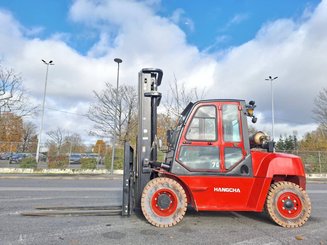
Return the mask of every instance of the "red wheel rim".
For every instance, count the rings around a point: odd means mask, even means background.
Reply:
[[[160,189],[155,192],[152,198],[151,203],[152,208],[155,213],[160,216],[169,216],[173,214],[176,211],[177,207],[178,200],[176,194],[172,191],[169,189]],[[165,205],[160,204],[160,197],[162,200],[163,196],[166,202]]]
[[[302,203],[300,198],[295,193],[289,192],[285,192],[278,197],[277,205],[279,213],[283,216],[287,218],[294,218],[298,216],[301,213],[302,209]]]

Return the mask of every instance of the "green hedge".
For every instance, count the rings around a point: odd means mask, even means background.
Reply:
[[[48,161],[48,168],[61,169],[63,169],[68,168],[69,162],[69,157],[65,155],[61,155],[57,156],[49,156]]]
[[[29,157],[30,158],[26,158],[22,159],[21,163],[20,164],[20,168],[35,168],[33,169],[37,168],[37,163],[35,158]]]
[[[114,170],[119,170],[123,169],[124,155],[124,149],[122,148],[116,148],[115,151],[114,168]],[[107,153],[105,156],[105,162],[104,160],[105,167],[106,169],[111,170],[112,152],[112,151],[110,148],[107,152]]]
[[[96,169],[97,167],[97,160],[94,158],[82,158],[81,161],[81,169]]]

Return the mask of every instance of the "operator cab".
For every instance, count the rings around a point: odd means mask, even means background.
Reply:
[[[257,121],[253,115],[254,101],[247,105],[244,100],[211,100],[209,101],[199,101],[195,103],[190,103],[183,112],[175,129],[167,133],[168,151],[166,158],[166,163],[171,166],[171,172],[177,175],[227,175],[252,176],[252,164],[248,131],[247,116],[253,117],[253,121]]]

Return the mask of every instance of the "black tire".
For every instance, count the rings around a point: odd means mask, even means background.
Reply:
[[[186,212],[187,206],[187,199],[186,194],[182,186],[176,181],[172,179],[165,177],[160,177],[151,180],[145,187],[143,191],[141,201],[141,205],[142,211],[144,215],[148,222],[157,227],[168,227],[173,226],[180,222],[183,218]]]
[[[282,181],[272,184],[269,191],[267,196],[265,208],[268,215],[274,222],[283,227],[288,228],[293,228],[302,226],[306,222],[310,216],[311,212],[311,203],[309,198],[306,192],[299,186],[291,182]]]

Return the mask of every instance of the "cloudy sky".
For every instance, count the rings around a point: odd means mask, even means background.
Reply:
[[[15,0],[0,0],[0,60],[2,65],[12,68],[23,77],[25,87],[34,104],[41,105],[46,67],[40,59],[53,60],[55,64],[49,70],[44,130],[49,131],[59,127],[81,134],[84,139],[93,140],[86,135],[92,125],[84,116],[94,98],[92,91],[102,91],[105,82],[116,83],[117,64],[112,59],[118,57],[122,58],[120,83],[137,85],[137,72],[145,67],[156,67],[164,70],[164,77],[161,89],[165,98],[168,85],[175,78],[189,88],[205,89],[205,99],[216,98],[239,98],[256,101],[258,121],[256,128],[271,131],[271,114],[270,83],[264,80],[269,76],[279,76],[274,82],[275,106],[275,137],[297,131],[299,137],[317,126],[312,118],[313,101],[321,89],[327,86],[327,1],[307,0],[243,0],[200,1],[190,0],[138,0],[31,0],[27,1]],[[39,125],[41,121],[39,117],[29,118]]]

